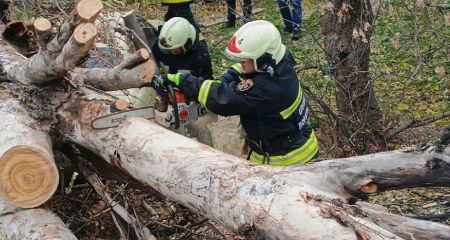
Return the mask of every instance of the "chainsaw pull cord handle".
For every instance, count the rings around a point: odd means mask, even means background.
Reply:
[[[175,93],[171,84],[167,84],[167,88],[172,99],[172,105],[174,113],[175,121],[175,129],[178,129],[180,126],[180,121],[178,109],[178,105]]]

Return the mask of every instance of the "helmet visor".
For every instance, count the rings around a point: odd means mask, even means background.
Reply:
[[[232,53],[228,50],[225,50],[225,56],[229,59],[236,62],[243,62],[249,60],[250,60],[250,58],[246,58],[237,56]]]
[[[170,53],[173,48],[173,46],[167,43],[166,39],[164,38],[160,38],[158,44],[161,51],[166,54],[170,54]]]

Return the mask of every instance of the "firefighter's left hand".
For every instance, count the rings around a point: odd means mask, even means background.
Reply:
[[[153,80],[155,84],[160,86],[163,88],[167,88],[168,83],[169,84],[178,87],[180,83],[181,77],[181,73],[176,73],[178,74],[166,74],[159,76],[155,76],[154,80]]]
[[[182,82],[191,75],[186,73],[185,74],[179,73],[175,73],[177,74],[170,74],[162,75],[161,77],[164,81],[165,83],[162,85],[166,86],[167,84],[167,83],[177,87],[179,87]]]

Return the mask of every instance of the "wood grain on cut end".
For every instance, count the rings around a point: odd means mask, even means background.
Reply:
[[[35,20],[33,26],[34,24],[35,31],[39,34],[41,32],[46,32],[50,31],[52,26],[49,20],[45,18],[40,17]]]
[[[56,190],[59,180],[58,170],[51,156],[36,148],[28,146],[17,146],[6,151],[0,159],[0,195],[9,202],[19,207],[26,208],[32,208],[40,205],[46,202],[53,194]]]
[[[151,82],[151,80],[152,80],[156,70],[156,66],[154,62],[150,60],[146,61],[148,62],[145,62],[141,72],[140,71],[139,78],[140,80],[145,83]]]
[[[97,31],[95,25],[91,23],[84,23],[79,25],[78,25],[74,31],[73,35],[76,42],[80,44],[84,44],[88,43],[93,42],[97,33]]]
[[[102,4],[101,0],[81,0],[77,5],[77,6],[76,10],[79,16],[80,17],[88,22],[93,23],[94,23],[100,12],[103,8],[103,4]]]
[[[369,183],[365,185],[361,186],[361,188],[360,188],[362,192],[367,193],[375,193],[378,189],[378,188],[377,184],[376,184],[372,182]]]
[[[149,51],[144,48],[142,48],[138,50],[137,51],[143,60],[148,60],[150,56]]]
[[[120,111],[127,110],[129,106],[128,102],[122,99],[119,99],[114,102],[114,108]]]

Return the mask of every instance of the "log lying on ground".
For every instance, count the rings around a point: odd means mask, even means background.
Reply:
[[[76,84],[87,84],[106,91],[110,91],[140,87],[150,83],[156,70],[156,66],[154,62],[149,59],[149,52],[145,49],[141,49],[126,57],[123,62],[111,69],[109,68],[76,68],[71,73],[72,81]]]
[[[450,169],[449,150],[438,152],[430,148],[423,151],[397,151],[330,161],[300,167],[278,168],[253,165],[239,158],[224,153],[177,134],[143,119],[128,119],[116,128],[101,130],[92,130],[91,125],[92,120],[111,112],[111,105],[116,100],[94,91],[81,87],[76,91],[66,93],[61,90],[61,94],[48,94],[52,102],[61,102],[55,110],[58,114],[58,123],[56,128],[65,141],[75,142],[100,155],[108,162],[172,199],[234,230],[244,234],[256,234],[259,238],[274,239],[400,239],[399,235],[416,239],[427,235],[443,239],[448,238],[449,227],[436,223],[429,222],[429,228],[433,233],[428,234],[421,228],[417,229],[411,228],[409,218],[398,216],[394,219],[388,215],[382,218],[384,222],[398,221],[397,229],[409,229],[407,235],[393,230],[378,221],[372,221],[371,217],[381,215],[352,205],[347,200],[355,195],[373,192],[379,190],[425,185],[448,186]],[[29,75],[14,75],[21,64],[31,62],[19,57],[10,51],[0,48],[0,78],[25,83],[42,83],[39,74],[36,80],[30,80]],[[0,87],[0,96],[11,96],[12,90],[3,83]],[[64,31],[46,47],[50,50],[52,44],[62,46],[57,40],[69,31]],[[61,28],[71,28],[70,21]],[[46,80],[56,77],[53,71]],[[76,45],[76,48],[86,49],[84,45]],[[86,37],[85,42],[90,44],[91,38]],[[36,124],[29,127],[39,129]],[[69,57],[71,54],[57,56]],[[15,59],[20,63],[12,63]]]
[[[51,140],[48,134],[48,125],[43,124],[33,118],[28,114],[25,106],[8,91],[0,91],[0,116],[2,116],[2,126],[0,129],[0,196],[9,202],[19,207],[28,208],[39,206],[48,200],[53,194],[57,188],[59,175],[53,157]],[[2,87],[13,87],[9,84],[3,84]]]
[[[300,167],[276,168],[265,166],[256,166],[236,157],[221,152],[182,136],[142,119],[129,119],[117,128],[102,130],[92,130],[90,120],[110,112],[108,101],[98,101],[95,93],[85,89],[86,92],[70,99],[65,106],[59,109],[62,122],[60,129],[67,140],[77,143],[101,155],[104,159],[146,184],[156,189],[166,196],[230,228],[242,233],[252,233],[268,239],[352,239],[364,238],[383,239],[401,239],[397,235],[370,221],[370,212],[359,214],[346,210],[347,200],[354,193],[346,190],[348,186],[358,189],[370,182],[381,183],[375,176],[395,176],[388,188],[398,188],[431,184],[447,186],[450,181],[450,166],[447,152],[442,153],[440,158],[435,159],[432,151],[416,152],[397,151],[325,162]],[[444,239],[448,234],[449,227],[430,222],[430,229],[444,230],[434,233]],[[77,103],[80,109],[76,112],[66,110]],[[398,224],[399,228],[409,218],[398,216],[402,221]],[[419,232],[410,232],[411,236],[420,236]],[[373,160],[377,161],[380,167],[374,170],[376,164]],[[426,163],[440,163],[431,167]],[[434,174],[436,178],[427,178]],[[317,231],[326,227],[326,231]]]
[[[54,239],[75,240],[77,239],[73,233],[68,229],[59,217],[47,210],[39,208],[26,210],[15,207],[9,204],[0,198],[0,239]]]
[[[73,11],[69,18],[65,21],[52,41],[47,44],[45,48],[40,48],[38,53],[27,59],[16,54],[16,51],[11,47],[0,50],[0,64],[6,74],[4,77],[10,81],[19,82],[26,84],[43,84],[61,77],[68,71],[73,69],[83,61],[91,48],[97,33],[93,22],[103,7],[100,0],[81,0],[77,6],[77,11]]]

